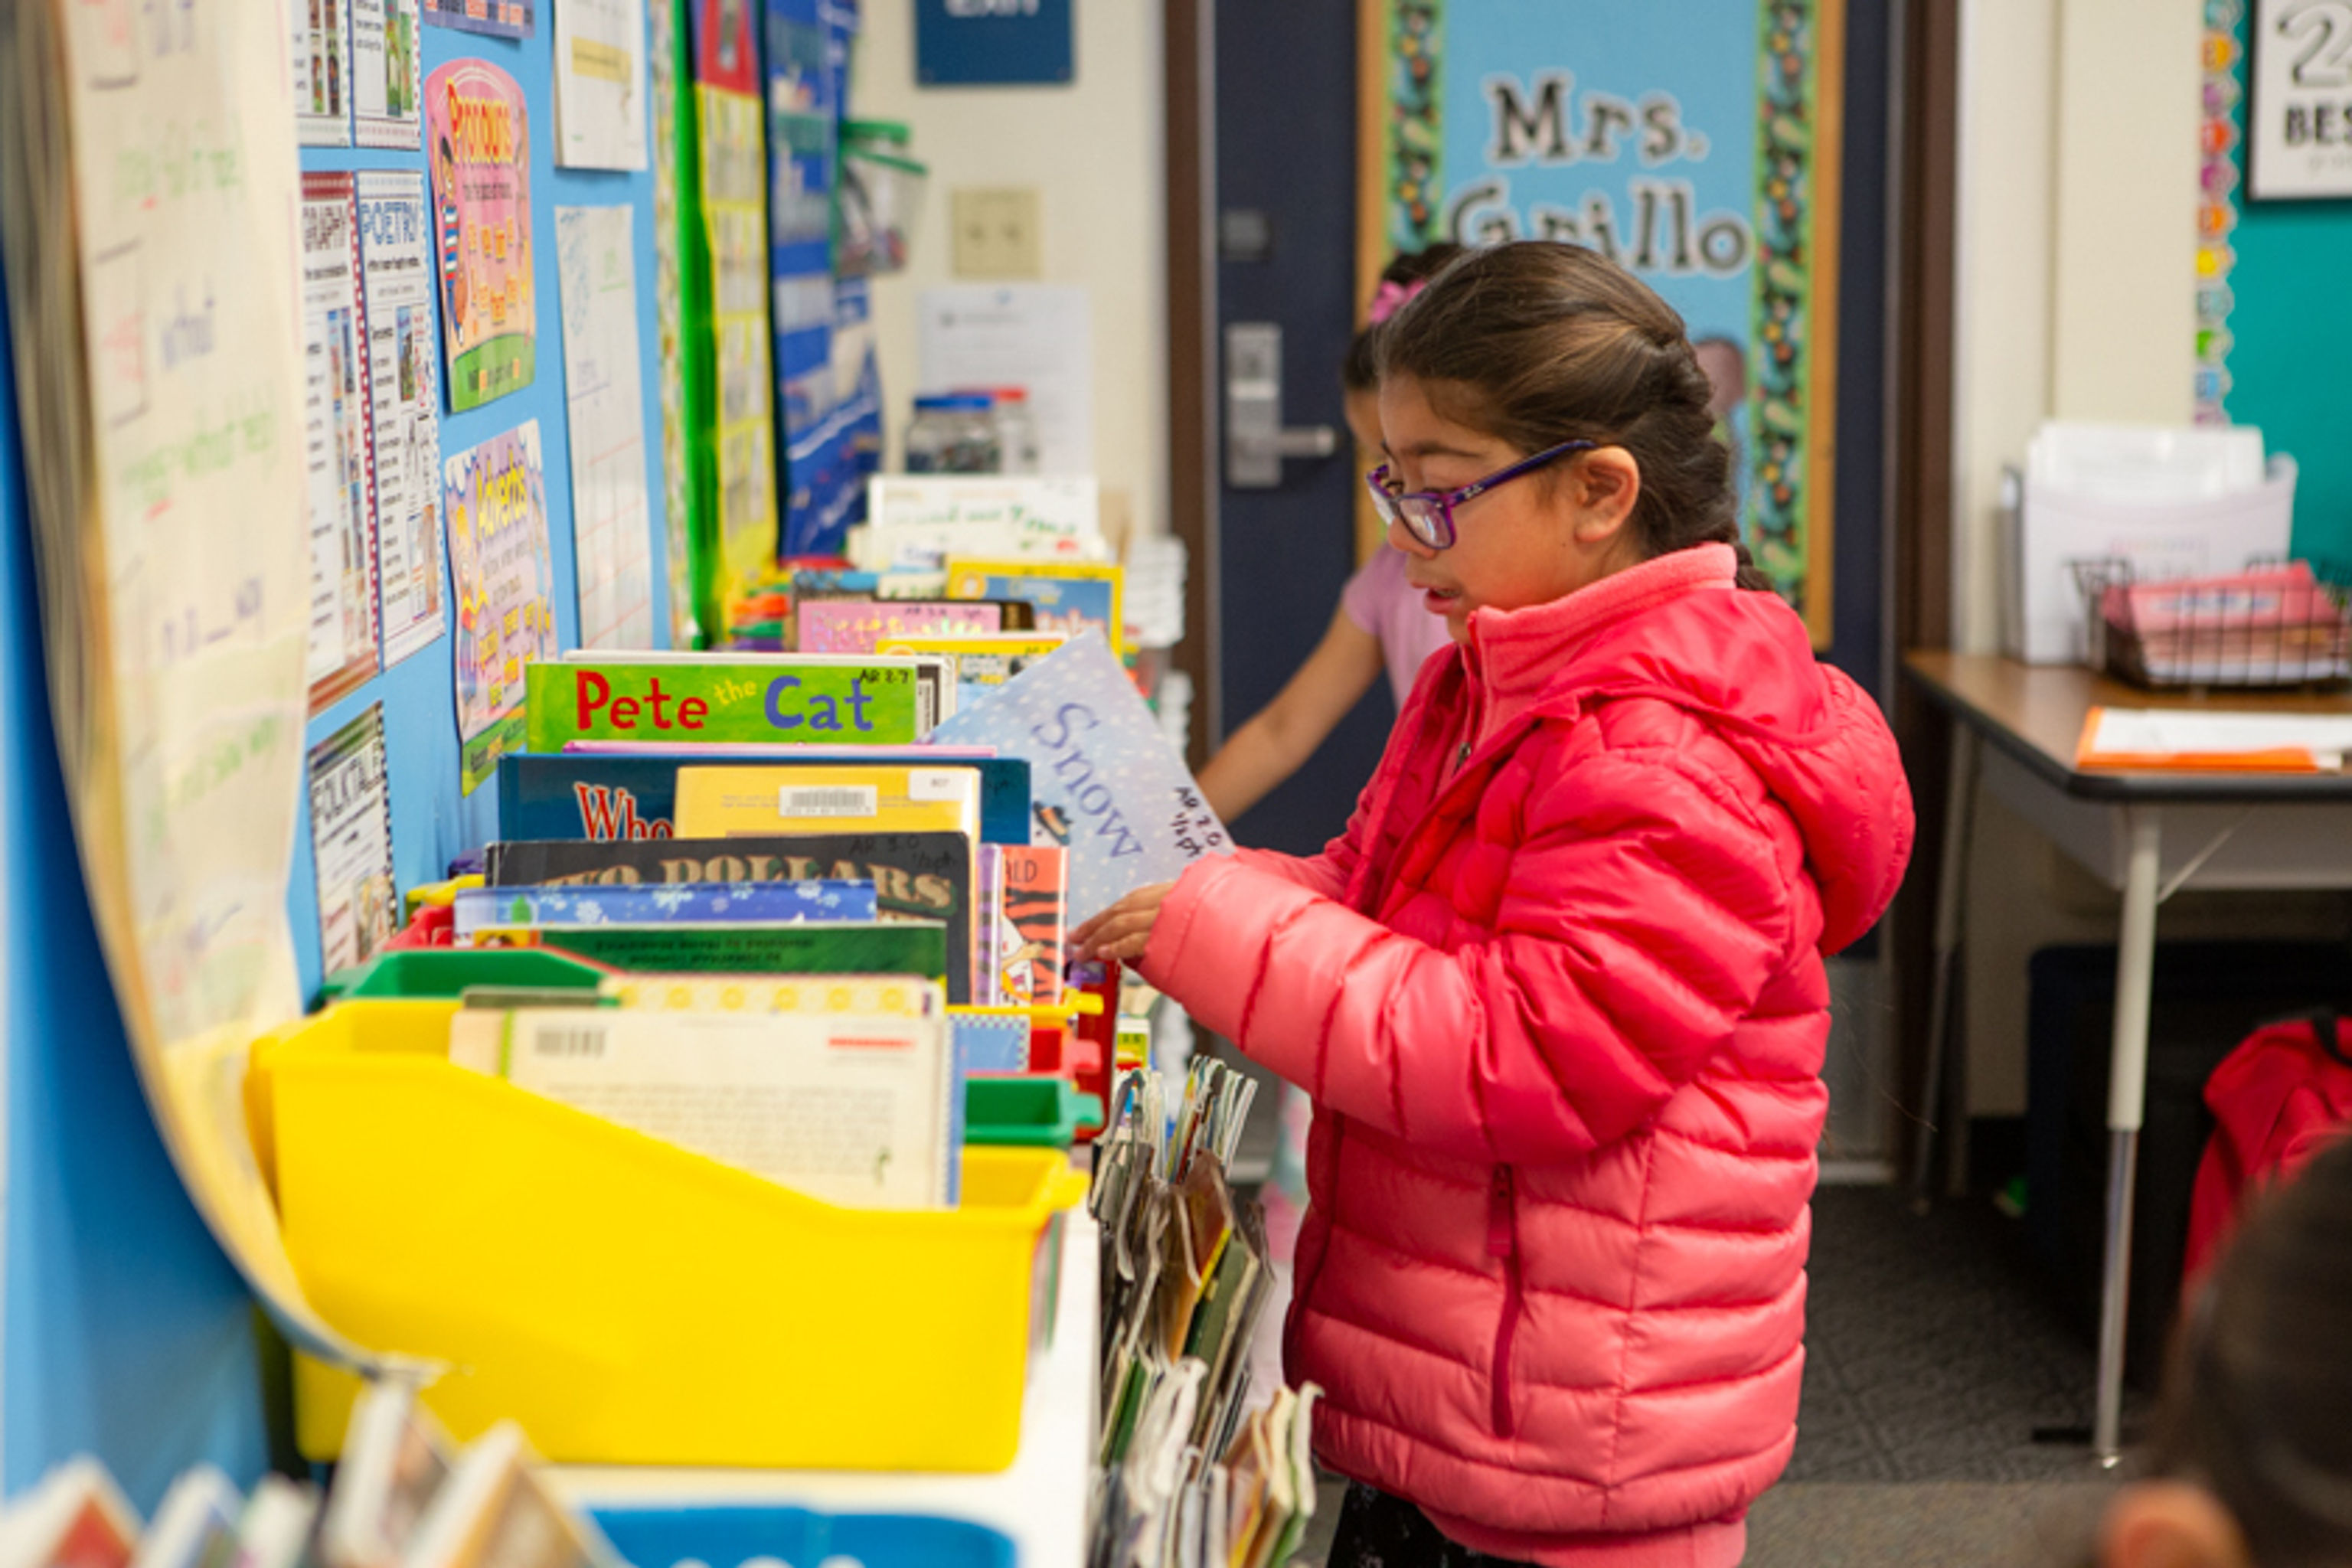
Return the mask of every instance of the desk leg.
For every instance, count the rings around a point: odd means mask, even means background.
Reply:
[[[2094,1451],[2102,1467],[2114,1468],[2120,1457],[2120,1420],[2137,1145],[2144,1117],[2153,956],[2160,875],[2161,822],[2158,808],[2139,805],[2127,811],[2129,850],[2118,952],[2107,1122],[2111,1137]]]
[[[1951,1140],[1941,1138],[1939,1129],[1948,1111],[1955,1122],[1965,1122],[1958,1108],[1946,1106],[1955,958],[1966,910],[1966,887],[1979,756],[1979,734],[1971,724],[1958,721],[1953,728],[1933,934],[1933,953],[1927,1058],[1912,1176],[1913,1201],[1924,1209],[1932,1194],[1935,1156],[1940,1142],[1949,1150]]]

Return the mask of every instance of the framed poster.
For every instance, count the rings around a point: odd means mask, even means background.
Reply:
[[[1666,26],[1654,8],[1596,0],[1361,0],[1360,297],[1366,298],[1390,257],[1445,240],[1478,247],[1525,238],[1584,244],[1625,266],[1681,313],[1716,389],[1719,430],[1734,451],[1744,533],[1758,563],[1804,616],[1818,648],[1830,641],[1843,0],[1687,0]]]
[[[425,150],[433,184],[450,410],[464,412],[530,384],[535,375],[535,300],[532,258],[529,116],[524,92],[509,73],[482,60],[467,58],[445,64],[430,74],[425,89]]]
[[[2248,195],[2254,200],[2352,197],[2352,0],[2252,0]]]

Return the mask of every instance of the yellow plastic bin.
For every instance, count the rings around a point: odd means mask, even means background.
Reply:
[[[1017,1450],[1034,1296],[1050,1277],[1049,1221],[1083,1196],[1087,1183],[1056,1150],[967,1149],[961,1209],[891,1214],[840,1209],[446,1062],[450,1002],[354,1000],[256,1046],[248,1097],[278,1193],[287,1247],[308,1296],[329,1322],[360,1344],[449,1364],[425,1401],[458,1438],[469,1439],[502,1417],[520,1420],[539,1451],[556,1462],[975,1471],[1003,1468]],[[295,1369],[299,1442],[312,1460],[337,1453],[357,1384],[351,1375],[303,1358]]]

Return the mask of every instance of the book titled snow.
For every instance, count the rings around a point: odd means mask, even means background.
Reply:
[[[767,924],[812,921],[847,922],[877,919],[877,889],[871,880],[828,879],[739,883],[709,882],[628,887],[488,887],[459,890],[454,901],[455,938],[463,946],[480,931],[680,922],[738,922]]]
[[[1034,842],[1068,847],[1068,915],[1073,922],[1088,918],[1139,887],[1172,879],[1205,856],[1232,853],[1230,836],[1099,633],[1089,630],[939,727],[930,738],[939,744],[992,744],[1000,756],[1025,757],[1032,764]]]

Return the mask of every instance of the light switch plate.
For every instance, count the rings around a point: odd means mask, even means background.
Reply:
[[[1042,277],[1039,194],[1034,187],[960,188],[951,194],[952,259],[954,275],[964,279],[1034,280]]]

